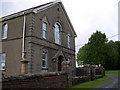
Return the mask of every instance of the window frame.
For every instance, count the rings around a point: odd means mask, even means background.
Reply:
[[[47,52],[43,51],[42,54],[42,68],[47,68]],[[45,55],[45,59],[43,59],[43,53]],[[45,66],[43,66],[43,60],[45,62]]]
[[[0,67],[0,70],[5,70],[6,69],[6,53],[2,53],[2,54],[0,54],[1,55],[1,60],[0,59],[1,67]],[[3,59],[3,55],[4,55],[4,59]],[[5,65],[3,66],[3,65]],[[2,64],[3,64],[3,65]],[[4,67],[4,68],[3,68]]]
[[[3,39],[7,39],[8,26],[8,24],[6,22],[4,25],[3,23],[2,29],[2,33],[1,38]]]
[[[54,35],[55,43],[57,44],[61,44],[61,28],[62,30],[60,23],[56,22],[54,26]]]
[[[71,46],[70,43],[71,43],[70,39],[71,40],[69,33],[67,38],[68,40],[68,48],[72,47]]]
[[[43,21],[42,24],[42,38],[46,39],[47,37],[47,23]],[[44,27],[45,24],[45,29]],[[44,34],[45,32],[45,36]]]

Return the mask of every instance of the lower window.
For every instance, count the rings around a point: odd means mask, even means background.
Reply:
[[[42,54],[42,68],[47,68],[47,54],[48,53],[44,52]]]
[[[1,57],[1,61],[0,59],[1,66],[0,64],[1,67],[0,68],[1,70],[5,70],[5,67],[6,55],[7,54],[3,53],[0,55]]]

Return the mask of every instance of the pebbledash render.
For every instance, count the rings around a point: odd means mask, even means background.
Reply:
[[[3,17],[0,20],[1,27],[0,38],[0,66],[1,64],[0,69],[2,70],[2,74],[6,76],[11,76],[25,74],[35,74],[49,72],[57,72],[66,70],[67,67],[75,68],[75,37],[77,36],[71,23],[67,14],[61,1],[54,1],[46,4],[45,4],[35,7],[13,14]]]

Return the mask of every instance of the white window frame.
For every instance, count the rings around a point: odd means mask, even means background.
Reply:
[[[4,23],[6,24],[3,24],[2,29],[2,36],[1,34],[2,37],[0,38],[5,39],[7,38],[8,24]]]
[[[42,68],[47,68],[47,52],[44,52],[43,50],[42,55]],[[43,57],[43,53],[45,56],[45,60]],[[45,66],[43,66],[43,62],[45,62]]]
[[[5,70],[6,64],[5,65],[6,61],[6,53],[2,53],[1,56],[1,60],[0,61],[1,65],[0,70]],[[3,57],[4,57],[4,58],[3,59]],[[4,67],[4,68],[3,69],[3,67]]]
[[[42,31],[43,29],[42,34],[42,36],[45,40],[47,36],[47,24],[48,23],[44,22],[42,24]]]
[[[61,44],[61,32],[60,34],[61,30],[61,26],[58,22],[56,24],[55,22],[54,29],[55,36],[54,34],[55,38],[55,43],[60,44]]]
[[[70,35],[68,35],[68,48],[70,48]]]

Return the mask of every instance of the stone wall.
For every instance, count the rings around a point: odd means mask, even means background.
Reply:
[[[102,77],[105,76],[105,71],[104,67],[100,66],[99,68],[97,65],[84,65],[84,67],[80,68],[76,68],[76,76],[72,77],[72,85],[77,85],[75,84],[82,83],[88,81],[93,81],[94,80]]]
[[[66,88],[68,87],[67,74],[63,72],[58,73],[54,72],[50,72],[50,73],[41,74],[27,75],[22,75],[14,77],[13,76],[11,77],[4,77],[2,83],[2,87],[3,89],[10,88],[10,89],[17,88]]]
[[[84,67],[82,68],[75,68],[77,69],[70,67],[72,68],[68,68],[65,72],[52,72],[40,74],[30,74],[15,76],[7,77],[3,77],[2,81],[2,85],[3,89],[10,88],[67,88],[71,86],[75,85],[79,83],[83,83],[83,82],[95,80],[95,79],[100,78],[104,76],[105,76],[105,70],[102,66],[98,67],[95,66],[97,65],[84,65]]]

